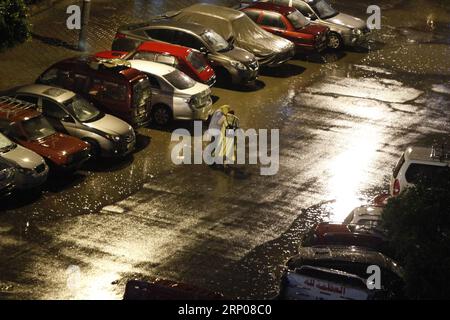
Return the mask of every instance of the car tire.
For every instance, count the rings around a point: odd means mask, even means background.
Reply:
[[[169,124],[172,121],[173,117],[171,110],[166,106],[164,105],[157,105],[153,107],[151,112],[152,118],[153,123],[159,126],[165,126]]]
[[[330,32],[329,36],[328,37],[328,47],[332,49],[337,50],[341,49],[343,46],[343,40],[341,36],[336,32]]]
[[[92,158],[96,159],[100,157],[101,153],[101,149],[100,146],[97,141],[96,141],[92,139],[87,138],[82,140],[86,142],[90,145],[91,149],[91,152]]]

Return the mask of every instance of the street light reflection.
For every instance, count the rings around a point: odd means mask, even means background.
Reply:
[[[330,205],[332,216],[330,217],[331,221],[337,221],[342,222],[346,217],[354,208],[363,204],[361,197],[361,187],[366,185],[369,180],[369,174],[371,165],[376,159],[378,146],[380,142],[381,136],[379,129],[370,125],[365,125],[359,128],[350,128],[349,137],[345,150],[330,161],[329,171],[331,174],[328,185],[328,190],[329,198],[336,201]]]

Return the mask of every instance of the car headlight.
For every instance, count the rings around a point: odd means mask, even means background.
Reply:
[[[120,136],[113,135],[109,134],[106,134],[105,137],[107,139],[115,142],[119,142],[121,140]]]
[[[31,175],[33,174],[33,170],[31,169],[20,167],[18,167],[17,170],[19,173],[26,175]]]
[[[361,29],[354,29],[352,30],[354,35],[358,35],[358,36],[362,34],[362,33]]]
[[[233,61],[232,60],[231,65],[234,67],[240,70],[247,70],[247,67],[242,63],[238,61]]]

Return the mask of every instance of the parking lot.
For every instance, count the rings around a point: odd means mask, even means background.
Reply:
[[[80,172],[71,177],[55,177],[46,184],[42,193],[21,194],[2,201],[0,211],[0,298],[17,299],[58,299],[121,298],[126,281],[132,278],[149,279],[162,278],[180,281],[219,291],[232,298],[270,298],[276,294],[280,271],[286,259],[294,253],[301,237],[310,226],[322,220],[342,221],[353,208],[387,190],[389,176],[402,151],[410,144],[430,145],[447,142],[449,130],[450,60],[450,12],[439,10],[430,0],[399,1],[379,0],[377,4],[382,8],[382,29],[374,32],[368,49],[327,52],[319,57],[299,57],[276,69],[264,70],[254,90],[245,90],[220,84],[212,89],[216,107],[228,104],[234,108],[243,128],[280,129],[280,170],[276,176],[260,176],[258,166],[242,165],[223,171],[200,165],[175,166],[171,160],[171,131],[179,127],[191,129],[191,123],[179,122],[164,130],[149,127],[139,130],[138,151],[125,159],[86,164]],[[72,1],[62,1],[55,8],[33,17],[34,33],[32,41],[0,54],[0,90],[32,82],[51,64],[63,58],[79,54],[70,47],[76,43],[77,34],[64,28],[66,7]],[[123,23],[139,21],[156,14],[190,5],[196,1],[187,0],[165,1],[98,1],[93,2],[89,39],[89,51],[107,50],[118,26]],[[338,9],[363,18],[370,1],[331,1]],[[68,276],[74,266],[80,271],[75,285],[68,286]],[[232,6],[235,1],[207,1]],[[434,22],[434,31],[427,22],[431,16]]]

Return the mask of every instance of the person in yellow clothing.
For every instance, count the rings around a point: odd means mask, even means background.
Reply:
[[[209,129],[217,130],[220,131],[220,135],[214,138],[219,139],[217,144],[215,156],[216,160],[216,164],[225,164],[234,163],[236,159],[236,139],[234,135],[235,130],[239,128],[239,119],[235,116],[235,112],[228,105],[224,105],[215,112],[212,117],[210,122]]]

